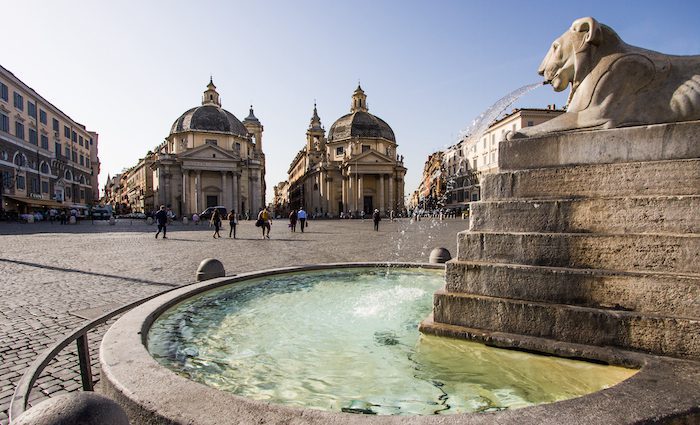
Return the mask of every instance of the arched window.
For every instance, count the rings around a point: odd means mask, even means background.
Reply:
[[[81,184],[85,184],[85,176],[83,175],[81,175],[79,179],[79,180]]]
[[[13,158],[13,163],[18,166],[22,167],[25,163],[23,154],[16,152]]]
[[[71,181],[73,180],[73,176],[71,171],[67,169],[64,175],[65,180]]]
[[[44,174],[50,174],[50,170],[49,165],[45,162],[42,161],[41,165],[40,166],[40,172]]]

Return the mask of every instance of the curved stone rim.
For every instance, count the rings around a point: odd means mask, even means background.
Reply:
[[[629,423],[680,417],[689,415],[700,419],[700,363],[691,361],[643,355],[638,353],[627,352],[627,361],[642,366],[637,374],[613,387],[581,397],[554,403],[495,413],[461,414],[450,416],[376,416],[336,413],[305,408],[298,408],[249,399],[212,388],[181,376],[157,363],[146,349],[145,343],[150,326],[160,314],[175,304],[194,295],[229,284],[272,275],[329,269],[385,266],[432,269],[443,269],[444,265],[417,263],[340,263],[280,268],[199,282],[165,294],[147,302],[125,314],[107,332],[102,341],[100,352],[103,392],[121,405],[134,423],[194,424],[203,425],[226,423],[356,424],[489,424],[495,422],[529,424],[590,423]]]

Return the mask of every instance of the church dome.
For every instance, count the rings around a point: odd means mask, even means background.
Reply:
[[[351,109],[351,113],[343,116],[334,122],[330,129],[328,137],[329,142],[337,141],[353,137],[368,138],[383,138],[391,141],[396,142],[394,133],[390,126],[384,121],[378,117],[368,112],[366,101],[366,97],[359,84],[353,95],[353,101]]]
[[[202,105],[191,109],[185,112],[173,123],[170,133],[171,134],[187,131],[195,131],[224,133],[246,137],[248,132],[244,125],[230,112],[222,108],[216,88],[211,80],[204,93]]]

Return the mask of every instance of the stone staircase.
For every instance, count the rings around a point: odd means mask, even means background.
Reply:
[[[421,331],[491,342],[501,345],[560,354],[564,343],[572,354],[586,346],[609,347],[700,360],[700,122],[584,132],[504,142],[500,146],[500,173],[482,178],[482,201],[471,204],[470,230],[459,233],[457,258],[447,263],[445,288],[435,293],[433,315],[421,324]]]

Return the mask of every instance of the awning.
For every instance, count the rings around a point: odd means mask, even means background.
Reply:
[[[66,206],[59,202],[51,200],[37,199],[17,196],[9,195],[3,195],[4,198],[8,198],[18,202],[24,203],[30,206],[43,207],[48,207],[65,208]]]

